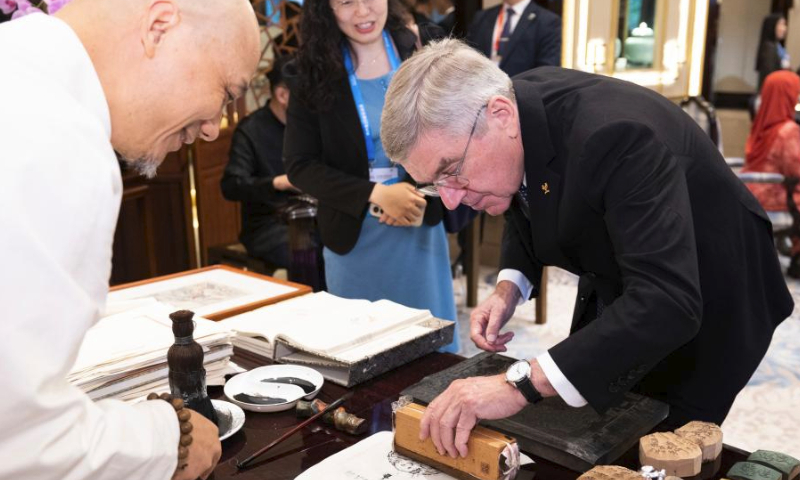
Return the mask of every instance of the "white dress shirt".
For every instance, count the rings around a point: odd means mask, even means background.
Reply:
[[[172,476],[177,462],[178,422],[172,407],[165,402],[126,403],[110,400],[94,402],[64,379],[76,358],[84,333],[95,323],[106,299],[111,268],[112,241],[121,199],[121,175],[110,141],[111,127],[107,101],[88,54],[72,29],[61,20],[35,13],[0,25],[0,90],[3,94],[0,123],[0,252],[4,255],[0,269],[0,302],[2,314],[0,341],[0,376],[3,380],[0,402],[0,480],[70,480],[87,479],[166,480]]]
[[[567,404],[573,407],[582,407],[588,403],[585,399],[563,373],[552,358],[548,351],[543,353],[536,358],[536,359],[548,380],[559,395]],[[518,301],[518,305],[522,304],[530,297],[533,287],[532,283],[528,280],[522,272],[512,269],[502,269],[497,276],[497,284],[504,280],[514,283],[520,291],[521,296]],[[527,186],[526,178],[523,176],[523,185]]]

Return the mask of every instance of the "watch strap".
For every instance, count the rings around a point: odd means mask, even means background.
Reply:
[[[532,404],[541,401],[543,398],[541,394],[535,389],[532,383],[529,378],[524,378],[515,384],[516,388],[520,391],[527,401]]]

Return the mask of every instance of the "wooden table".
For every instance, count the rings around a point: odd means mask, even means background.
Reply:
[[[403,389],[418,382],[425,376],[442,370],[460,362],[464,358],[451,354],[433,353],[354,388],[355,394],[345,405],[348,411],[368,420],[371,425],[367,433],[359,437],[347,435],[319,422],[314,423],[268,452],[240,473],[236,468],[237,459],[243,459],[264,446],[298,423],[293,410],[276,413],[262,413],[246,412],[246,421],[242,430],[223,442],[223,454],[212,478],[216,480],[230,479],[241,480],[272,480],[293,479],[303,471],[341,450],[374,433],[391,429],[391,404]],[[536,480],[557,480],[576,479],[579,474],[534,456],[536,464],[533,468]],[[726,445],[722,454],[721,469],[715,474],[695,477],[704,480],[718,480],[735,462],[745,460],[748,453]],[[327,381],[318,397],[329,403],[341,396],[348,390]],[[265,364],[261,359],[238,352],[234,360],[240,365],[248,369]],[[638,468],[638,445],[632,448],[616,463],[634,469]],[[222,388],[210,386],[209,391],[212,398],[222,398]]]

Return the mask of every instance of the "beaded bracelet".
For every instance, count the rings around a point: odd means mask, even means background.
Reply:
[[[159,394],[155,393],[151,393],[147,396],[147,400],[164,400],[171,404],[175,410],[179,421],[180,435],[178,450],[178,463],[176,471],[185,469],[188,465],[187,460],[189,452],[188,448],[191,444],[193,440],[191,434],[193,427],[190,421],[191,413],[189,410],[184,408],[184,401],[180,398],[175,398],[171,395],[166,393]]]

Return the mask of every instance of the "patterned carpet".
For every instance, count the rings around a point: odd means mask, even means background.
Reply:
[[[800,458],[800,396],[800,310],[796,308],[791,317],[782,323],[776,332],[767,355],[746,388],[739,395],[728,417],[722,426],[725,443],[750,451],[761,449],[774,450]],[[517,332],[510,345],[507,355],[517,358],[532,358],[556,344],[568,334],[577,288],[577,277],[559,269],[549,268],[548,299],[548,322],[544,325],[534,324],[534,302],[528,302],[520,306],[506,328]],[[458,284],[455,289],[461,327],[462,355],[471,356],[480,352],[469,339],[469,309],[465,308]],[[482,280],[479,287],[479,299],[485,299],[494,288],[485,280],[492,275],[492,270],[487,267],[481,276]],[[786,278],[796,304],[800,304],[800,281]]]

